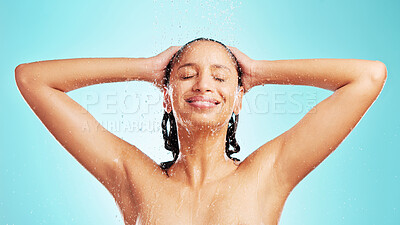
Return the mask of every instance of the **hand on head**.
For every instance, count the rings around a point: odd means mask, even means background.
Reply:
[[[172,46],[170,47],[159,54],[155,56],[148,58],[149,62],[151,66],[152,74],[153,77],[152,82],[155,86],[162,90],[163,86],[163,79],[165,74],[165,70],[169,62],[173,56],[182,46]]]
[[[165,69],[172,57],[182,46],[172,46],[155,56],[148,58],[149,62],[151,66],[152,74],[152,83],[157,87],[162,90],[163,88],[163,81],[165,73]],[[235,56],[238,61],[240,67],[242,71],[242,81],[245,94],[255,85],[254,79],[254,68],[256,60],[254,60],[249,57],[235,47],[227,46]]]
[[[254,68],[256,60],[254,60],[249,57],[235,47],[229,46],[227,46],[231,51],[234,55],[238,61],[240,67],[242,71],[242,82],[244,89],[245,93],[247,93],[254,85]]]

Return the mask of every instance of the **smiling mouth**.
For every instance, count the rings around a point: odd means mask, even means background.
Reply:
[[[206,104],[213,105],[217,105],[221,103],[219,102],[214,102],[199,100],[186,100],[186,102],[191,103]]]
[[[216,106],[220,103],[216,103],[205,101],[187,101],[189,105],[190,105],[197,108],[202,109],[208,109],[216,107],[218,107]]]
[[[187,103],[194,107],[204,109],[216,107],[220,102],[212,98],[207,97],[203,96],[196,96],[186,99],[186,101]]]
[[[207,103],[211,104],[218,105],[220,102],[215,99],[209,97],[203,96],[194,96],[189,98],[188,99],[187,97],[186,102],[191,103]]]

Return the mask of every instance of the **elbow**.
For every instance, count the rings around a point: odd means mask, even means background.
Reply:
[[[15,76],[16,78],[19,77],[22,72],[23,68],[25,65],[23,64],[19,64],[15,69]]]
[[[385,64],[380,61],[374,61],[373,64],[373,68],[371,71],[371,79],[373,83],[378,84],[382,84],[382,85],[386,82],[387,76],[387,69]]]
[[[15,81],[17,85],[17,86],[20,90],[21,88],[33,85],[34,83],[38,83],[37,80],[37,79],[34,75],[31,68],[28,64],[28,63],[18,65],[15,69]]]
[[[18,77],[25,73],[27,69],[28,63],[22,63],[24,64],[19,64],[15,69],[15,74],[16,78],[18,75]]]
[[[26,65],[24,64],[22,64],[18,65],[15,69],[15,82],[19,88],[22,83],[26,83],[26,71],[25,73],[26,67],[25,69]]]

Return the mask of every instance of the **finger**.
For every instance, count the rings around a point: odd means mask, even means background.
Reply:
[[[235,47],[231,47],[230,51],[231,49],[231,51],[235,56],[240,58],[241,56],[242,58],[242,53],[236,48]]]
[[[233,48],[233,53],[239,57],[242,57],[244,55],[241,51],[236,48],[234,50]]]
[[[232,46],[228,46],[228,48],[232,51],[237,51],[237,48]]]
[[[228,46],[228,47],[233,54],[236,55],[236,51],[234,47],[230,46]]]
[[[178,51],[182,46],[171,46],[170,49],[174,52]]]
[[[169,55],[173,55],[182,47],[180,46],[172,46],[167,50],[169,50],[168,53]]]

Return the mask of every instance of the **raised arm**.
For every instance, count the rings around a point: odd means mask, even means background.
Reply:
[[[172,55],[178,47],[172,47],[157,56],[149,58],[88,58],[41,61],[19,65],[15,70],[15,79],[21,94],[37,116],[62,146],[82,165],[102,183],[110,192],[117,191],[115,187],[125,180],[125,171],[124,163],[127,158],[135,159],[134,161],[137,175],[137,179],[146,179],[141,174],[145,174],[158,168],[157,164],[134,146],[122,140],[102,127],[89,112],[68,96],[66,92],[85,86],[102,83],[135,80],[149,81],[159,87],[163,74],[163,69]]]
[[[273,170],[281,185],[290,191],[308,174],[335,150],[357,124],[379,95],[384,85],[387,75],[386,67],[382,62],[356,59],[311,59],[266,61],[268,60],[251,60],[247,57],[240,57],[248,60],[249,67],[247,77],[248,87],[265,84],[280,84],[305,85],[318,87],[333,91],[333,94],[318,104],[309,112],[294,126],[290,129],[261,147],[258,152],[254,153],[256,160],[265,171]],[[271,166],[261,164],[266,158],[273,159]]]

